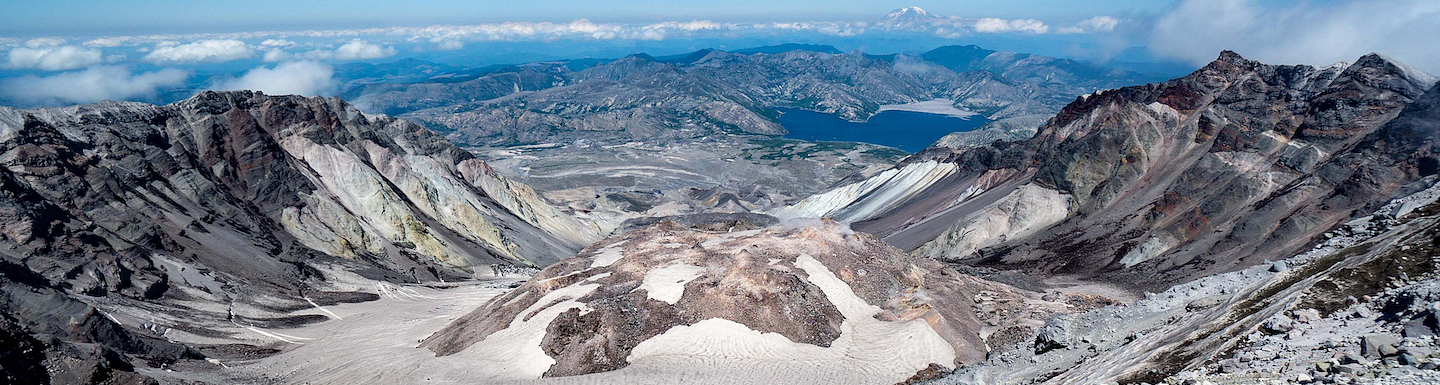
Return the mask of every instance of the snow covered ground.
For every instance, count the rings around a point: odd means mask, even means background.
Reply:
[[[539,348],[544,329],[557,314],[581,304],[566,304],[597,286],[583,282],[550,293],[561,302],[524,319],[517,318],[509,327],[457,354],[437,358],[431,350],[417,347],[422,339],[509,289],[518,280],[504,279],[434,287],[416,285],[380,286],[381,300],[322,307],[301,312],[331,315],[329,321],[281,331],[253,330],[263,336],[269,336],[283,353],[255,360],[222,362],[228,368],[283,383],[332,384],[381,383],[508,383],[661,384],[686,383],[743,384],[810,383],[889,384],[904,380],[933,362],[951,362],[955,353],[952,347],[922,320],[886,323],[873,317],[881,310],[856,296],[836,275],[815,259],[803,255],[796,262],[846,316],[841,337],[827,347],[792,342],[779,334],[758,332],[738,323],[718,318],[674,328],[637,346],[629,358],[630,365],[620,370],[576,377],[538,378],[554,361]],[[655,286],[680,286],[670,281],[690,277],[692,265],[677,265],[657,270]],[[664,299],[679,296],[659,290]]]

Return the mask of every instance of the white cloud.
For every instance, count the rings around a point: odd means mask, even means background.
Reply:
[[[289,61],[294,59],[294,55],[282,49],[277,48],[273,48],[266,51],[262,56],[262,60],[265,62],[276,62]]]
[[[687,22],[669,21],[647,25],[645,28],[654,29],[675,29],[689,31],[714,30],[724,28],[724,25],[708,20],[694,20]]]
[[[21,47],[12,49],[8,54],[8,67],[20,69],[38,69],[48,71],[55,71],[77,69],[100,63],[103,59],[102,54],[98,49],[85,48],[67,45],[61,46]]]
[[[1157,20],[1148,40],[1148,49],[1161,56],[1202,64],[1214,59],[1221,50],[1231,49],[1251,58],[1271,63],[1303,63],[1320,65],[1353,60],[1369,52],[1379,52],[1428,71],[1440,71],[1440,24],[1440,2],[1428,0],[1338,0],[1327,2],[1265,2],[1250,0],[1185,0]]]
[[[259,46],[266,47],[289,47],[294,46],[297,44],[296,42],[283,39],[268,39],[261,42]]]
[[[974,23],[973,28],[976,32],[985,33],[1016,33],[1043,34],[1049,31],[1049,27],[1039,20],[1029,19],[1020,19],[1010,20],[994,18],[981,18]]]
[[[375,59],[393,56],[398,52],[395,48],[367,42],[358,38],[333,49],[318,49],[296,53],[292,53],[279,48],[273,48],[263,53],[262,60],[266,62],[275,62],[290,61],[298,59],[307,60],[337,60],[341,61]]]
[[[257,90],[269,94],[294,94],[310,96],[334,94],[338,84],[333,78],[334,72],[332,66],[312,61],[282,63],[271,67],[260,66],[247,72],[240,77],[217,82],[210,87],[215,90]]]
[[[397,51],[391,47],[369,43],[363,40],[356,39],[338,47],[334,52],[333,57],[337,60],[353,60],[374,59],[387,57],[395,55]]]
[[[35,38],[26,41],[25,45],[32,48],[36,48],[43,47],[61,45],[67,42],[65,39],[56,37],[43,37],[41,38]]]
[[[188,72],[176,69],[163,69],[158,71],[134,74],[128,68],[112,66],[96,66],[82,71],[68,72],[43,77],[31,75],[0,81],[0,97],[28,105],[56,105],[97,102],[103,100],[146,100],[154,98],[159,88],[182,86],[190,76]]]
[[[1106,16],[1098,16],[1080,22],[1072,26],[1058,28],[1056,32],[1064,34],[1090,33],[1103,32],[1110,32],[1114,30],[1120,21],[1114,17]]]
[[[126,37],[109,37],[105,38],[95,38],[82,44],[88,47],[103,47],[108,48],[119,47],[127,43],[130,39]]]
[[[215,40],[202,40],[184,44],[178,44],[171,42],[161,42],[145,56],[145,60],[159,64],[172,63],[219,62],[247,59],[253,56],[252,49],[241,40]]]

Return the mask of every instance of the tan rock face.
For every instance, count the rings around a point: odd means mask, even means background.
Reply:
[[[269,96],[250,92],[208,92],[165,106],[112,102],[63,108],[27,110],[0,108],[0,181],[5,193],[0,199],[0,248],[11,250],[3,255],[58,284],[95,296],[114,292],[147,299],[163,295],[172,283],[152,259],[156,255],[195,265],[241,291],[277,290],[292,295],[315,276],[306,263],[340,264],[375,278],[409,281],[492,274],[509,266],[541,266],[569,256],[598,238],[590,226],[561,213],[525,186],[496,175],[480,161],[422,126],[388,117],[365,115],[338,99]],[[254,293],[211,293],[243,297]]]
[[[497,349],[542,352],[554,362],[528,375],[570,376],[615,370],[656,354],[699,354],[666,344],[666,332],[687,333],[703,330],[731,330],[739,324],[749,333],[776,334],[791,342],[830,352],[865,355],[857,346],[916,344],[912,350],[928,353],[895,362],[900,367],[916,366],[894,381],[900,381],[935,362],[948,368],[982,359],[985,351],[971,300],[975,281],[928,260],[911,257],[867,234],[852,232],[831,220],[802,228],[775,227],[726,233],[688,230],[667,222],[601,241],[576,257],[550,266],[528,282],[437,332],[421,345],[441,355],[481,353]],[[882,330],[890,337],[882,340],[869,340]],[[514,335],[522,329],[537,334],[527,337]],[[642,353],[637,353],[637,347],[653,339]],[[724,346],[715,346],[713,351],[726,351]]]

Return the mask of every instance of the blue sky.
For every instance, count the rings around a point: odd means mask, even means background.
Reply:
[[[1033,18],[1053,22],[1076,21],[1102,15],[1153,14],[1170,6],[1170,0],[1011,0],[923,1],[808,0],[790,1],[763,0],[625,1],[559,0],[500,1],[444,0],[384,1],[370,0],[262,0],[234,1],[150,0],[13,0],[0,3],[0,14],[8,15],[6,23],[0,24],[0,34],[12,35],[149,33],[234,31],[259,28],[284,29],[379,27],[408,25],[484,23],[508,21],[567,21],[583,18],[598,22],[640,22],[700,19],[723,21],[855,20],[868,20],[900,7],[918,6],[934,13],[966,17]]]

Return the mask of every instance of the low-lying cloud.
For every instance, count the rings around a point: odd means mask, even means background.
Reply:
[[[1325,65],[1341,61],[1351,61],[1369,52],[1379,52],[1431,72],[1440,71],[1440,27],[1440,2],[1425,0],[1338,0],[1327,2],[1264,2],[1253,0],[1185,0],[1157,19],[1148,40],[1148,49],[1160,56],[1201,64],[1214,59],[1221,50],[1229,49],[1251,58],[1271,63],[1299,63]]]
[[[388,27],[380,28],[143,35],[96,37],[83,41],[82,46],[92,48],[138,47],[144,54],[143,61],[160,64],[176,64],[231,61],[259,57],[269,62],[301,60],[360,60],[387,57],[399,53],[394,44],[413,43],[424,49],[455,50],[474,42],[578,40],[660,40],[706,36],[741,36],[748,33],[761,34],[808,32],[841,37],[892,32],[921,33],[944,37],[959,37],[978,33],[989,34],[1107,33],[1113,31],[1121,20],[1108,16],[1099,16],[1073,24],[1053,26],[1035,19],[965,18],[957,16],[937,16],[910,7],[912,15],[901,20],[891,17],[875,20],[859,21],[716,22],[711,20],[667,21],[648,23],[597,23],[583,18],[568,22],[530,22],[522,21],[461,25],[436,25],[421,27]],[[47,38],[50,45],[63,45],[65,40]],[[317,40],[331,40],[335,45],[316,44]]]
[[[261,66],[247,72],[238,78],[223,80],[212,85],[211,90],[255,90],[270,94],[281,95],[292,94],[309,96],[324,95],[334,95],[339,84],[333,79],[334,72],[333,67],[322,63],[310,61],[280,63],[272,67]]]
[[[391,47],[387,47],[357,39],[340,46],[334,52],[334,59],[339,60],[357,60],[382,58],[392,56],[396,54],[396,50]]]
[[[0,97],[25,106],[49,106],[96,102],[104,100],[146,100],[155,99],[159,89],[181,87],[191,75],[186,71],[175,69],[164,69],[152,72],[134,73],[128,68],[116,66],[96,66],[80,71],[68,72],[47,76],[32,75],[0,80]]]
[[[292,53],[279,48],[273,48],[265,52],[262,57],[263,61],[270,62],[277,62],[299,60],[337,60],[341,61],[378,59],[396,55],[398,51],[393,47],[370,43],[364,40],[356,39],[332,49],[318,49],[296,53]]]
[[[66,45],[60,46],[20,47],[12,49],[8,54],[8,67],[18,69],[36,69],[48,71],[61,71],[82,68],[102,62],[102,53],[97,49]]]
[[[1070,26],[1061,27],[1056,30],[1057,33],[1068,34],[1112,32],[1119,25],[1120,20],[1116,18],[1108,16],[1098,16],[1080,22]]]
[[[983,18],[976,21],[973,27],[976,32],[983,33],[1016,33],[1043,34],[1049,32],[1049,27],[1039,20],[1029,19],[1020,19],[1010,20],[994,18]]]
[[[211,62],[222,62],[252,58],[253,52],[245,42],[238,40],[227,40],[211,39],[182,44],[171,42],[162,42],[155,47],[145,56],[145,60],[160,64]]]

